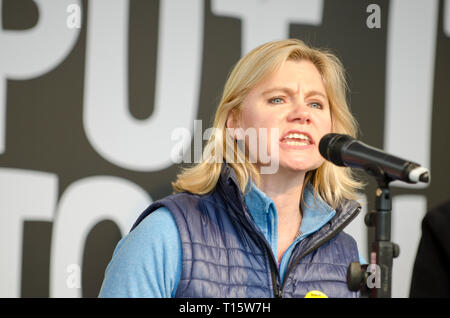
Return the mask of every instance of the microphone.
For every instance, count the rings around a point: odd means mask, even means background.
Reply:
[[[322,137],[319,144],[319,152],[325,159],[339,166],[346,166],[354,168],[360,168],[365,170],[371,174],[376,174],[381,170],[393,180],[400,180],[409,183],[414,183],[421,182],[428,183],[430,180],[430,172],[416,163],[399,158],[386,153],[382,150],[375,148],[355,139],[348,135],[331,133]]]

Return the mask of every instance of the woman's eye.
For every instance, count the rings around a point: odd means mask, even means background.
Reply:
[[[323,108],[321,103],[316,102],[313,102],[309,104],[314,108],[319,108],[319,109]]]
[[[270,103],[275,104],[280,104],[284,102],[285,101],[281,98],[277,97],[273,98],[272,97],[269,101]]]

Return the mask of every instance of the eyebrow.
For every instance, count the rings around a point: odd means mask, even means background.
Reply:
[[[315,90],[310,90],[312,91],[308,91],[305,95],[307,97],[316,96],[320,96],[326,99],[327,101],[328,99],[328,97],[323,93],[319,91]]]
[[[265,95],[278,91],[284,92],[289,94],[293,94],[296,92],[295,91],[287,87],[272,87],[274,88],[270,88],[262,92],[263,95]],[[315,90],[311,90],[307,92],[306,91],[305,97],[318,96],[320,96],[328,100],[328,98],[325,94],[320,91]]]
[[[272,87],[274,88],[270,88],[262,92],[263,95],[267,95],[274,92],[279,91],[284,92],[289,94],[293,94],[294,92],[295,91],[287,87]]]

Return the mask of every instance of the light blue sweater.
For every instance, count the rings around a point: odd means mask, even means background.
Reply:
[[[116,247],[111,260],[105,272],[105,277],[98,297],[174,297],[180,277],[182,264],[182,249],[180,237],[174,218],[167,208],[159,208],[144,219],[135,229],[120,240]],[[317,196],[315,201],[312,185],[308,185],[305,190],[304,197],[306,204],[303,209],[302,222],[300,228],[301,236],[294,241],[285,252],[279,265],[280,279],[283,280],[292,251],[296,243],[323,227],[337,212]],[[253,184],[251,189],[244,198],[255,223],[261,231],[271,247],[274,255],[277,255],[278,237],[277,211],[274,202],[263,192]],[[365,260],[360,254],[360,264],[367,264]]]

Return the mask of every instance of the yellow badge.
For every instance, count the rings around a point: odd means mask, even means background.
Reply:
[[[313,290],[311,291],[309,291],[305,296],[305,298],[328,298],[328,296],[322,292],[321,291]]]

